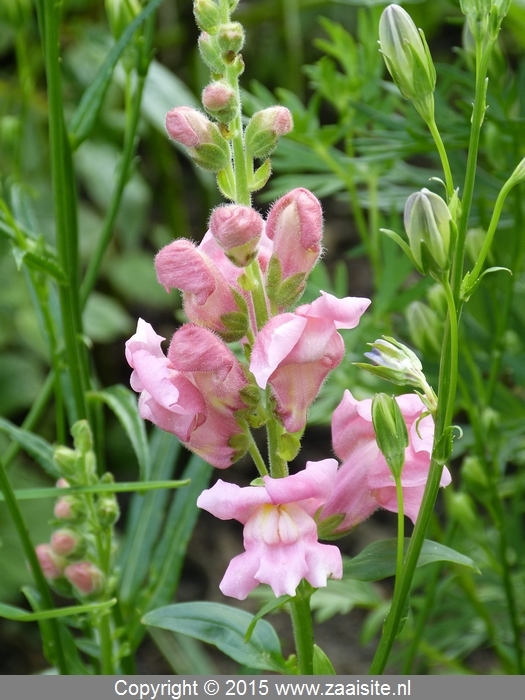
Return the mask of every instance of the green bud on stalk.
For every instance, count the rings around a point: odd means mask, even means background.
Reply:
[[[140,12],[141,8],[140,3],[136,0],[105,0],[105,6],[108,22],[112,33],[115,40],[118,40],[127,27]]]
[[[405,460],[405,451],[409,444],[407,427],[399,406],[394,397],[383,393],[375,395],[372,402],[372,420],[378,446],[395,478],[400,478]]]
[[[222,75],[225,69],[225,65],[217,41],[216,36],[212,36],[206,32],[202,32],[199,37],[198,42],[198,46],[201,57],[203,61],[214,75],[218,76]]]
[[[216,32],[220,24],[221,19],[220,14],[220,9],[217,3],[213,0],[195,0],[193,9],[196,23],[199,28],[203,31],[212,34]]]
[[[225,24],[221,24],[217,31],[217,43],[223,55],[234,57],[243,47],[245,38],[243,26],[237,22],[232,22]]]
[[[387,68],[400,91],[404,97],[411,100],[427,123],[434,120],[434,104],[433,93],[435,88],[436,74],[431,55],[423,31],[417,29],[413,21],[406,11],[397,5],[389,5],[381,15],[379,26],[379,43]]]
[[[430,273],[440,273],[447,270],[450,264],[449,255],[451,239],[451,227],[452,219],[450,211],[444,200],[424,187],[420,192],[412,194],[407,200],[404,213],[404,223],[415,265],[422,274]]]

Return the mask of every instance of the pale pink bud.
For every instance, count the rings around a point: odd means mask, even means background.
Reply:
[[[35,549],[36,554],[45,577],[49,582],[60,578],[63,574],[65,563],[64,559],[55,552],[50,544],[39,544]]]
[[[189,148],[195,148],[199,146],[212,141],[211,130],[213,126],[212,122],[202,113],[190,107],[182,106],[169,111],[166,117],[166,128],[170,137],[174,140]]]
[[[253,157],[260,158],[265,158],[273,152],[277,145],[279,137],[288,133],[293,129],[293,121],[291,113],[287,108],[280,106],[274,106],[255,113],[246,127],[245,136],[245,141],[247,150]]]
[[[60,498],[55,505],[54,510],[54,514],[56,518],[65,520],[69,520],[75,518],[73,513],[72,504],[65,498]]]
[[[235,117],[236,113],[237,101],[235,92],[228,84],[223,81],[217,81],[207,85],[202,94],[202,101],[203,105],[207,111],[222,122],[228,123]]]
[[[69,488],[70,486],[69,482],[64,478],[62,477],[57,480],[56,485],[57,488]]]
[[[255,210],[250,207],[232,204],[216,208],[213,212],[210,221],[210,231],[221,247],[226,251],[228,258],[240,267],[247,265],[252,260],[256,253],[257,245],[264,227],[264,222],[262,218]]]
[[[66,556],[73,553],[79,543],[79,538],[77,534],[71,530],[67,529],[63,529],[53,532],[51,539],[51,547],[56,554]]]
[[[67,579],[77,590],[82,595],[90,595],[101,591],[104,584],[104,575],[97,566],[88,561],[84,561],[68,565],[64,571],[64,574]]]

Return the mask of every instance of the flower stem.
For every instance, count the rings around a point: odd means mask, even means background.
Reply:
[[[309,584],[303,579],[297,588],[296,595],[290,600],[291,614],[297,655],[298,669],[300,675],[313,675],[313,646],[314,642],[313,627],[310,605],[310,600],[313,590]]]
[[[398,511],[397,521],[398,523],[397,546],[396,575],[396,583],[400,579],[403,567],[404,555],[404,503],[402,486],[401,481],[401,475],[394,475],[397,499]]]
[[[450,201],[454,191],[454,185],[448,156],[439,131],[436,124],[435,119],[431,119],[427,124],[436,145],[441,161],[445,177],[445,181],[448,201]]]

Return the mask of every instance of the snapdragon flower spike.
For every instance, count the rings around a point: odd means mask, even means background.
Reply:
[[[267,275],[267,291],[269,298],[274,299],[280,308],[289,307],[303,291],[306,284],[307,277],[319,258],[321,251],[321,242],[323,231],[323,218],[320,202],[312,193],[303,188],[296,188],[275,202],[268,215],[266,225],[266,234],[273,243],[273,253],[270,260]]]
[[[369,299],[348,297],[342,300],[321,291],[321,296],[311,304],[298,307],[294,313],[286,313],[275,316],[266,324],[257,336],[252,351],[250,369],[259,387],[263,389],[270,384],[277,403],[277,411],[288,433],[302,430],[306,424],[307,412],[329,372],[341,362],[345,351],[344,342],[337,329],[351,329],[357,326],[361,316],[371,303]]]
[[[264,487],[252,486],[243,488],[220,480],[210,489],[203,492],[197,500],[197,505],[223,520],[236,519],[244,525],[244,542],[245,552],[235,557],[230,563],[220,585],[221,591],[226,595],[243,600],[260,583],[269,584],[277,597],[286,594],[293,596],[300,582],[304,577],[315,588],[326,586],[328,576],[337,579],[342,577],[342,561],[338,547],[319,543],[314,515],[333,492],[338,463],[331,458],[318,462],[307,462],[305,469],[297,474],[279,479],[264,476]]]
[[[246,386],[247,382],[239,362],[223,342],[209,330],[188,323],[175,333],[171,342],[167,358],[163,353],[160,344],[163,338],[155,333],[149,324],[140,319],[137,328],[137,332],[126,344],[126,357],[130,366],[134,368],[131,380],[132,389],[141,393],[139,400],[140,415],[168,432],[174,433],[186,447],[200,456],[214,466],[221,468],[227,468],[240,457],[238,443],[234,447],[230,443],[238,436],[242,437],[243,431],[234,417],[235,412],[246,407],[240,396],[240,391]]]
[[[210,219],[209,230],[228,258],[238,267],[243,267],[250,263],[256,255],[258,243],[264,228],[264,222],[261,216],[251,207],[233,204],[218,207],[213,211]]]
[[[372,422],[372,399],[357,401],[347,389],[332,419],[332,438],[334,450],[342,464],[338,471],[333,495],[323,508],[321,519],[344,513],[344,520],[336,527],[336,532],[344,532],[356,526],[380,507],[393,512],[398,512],[395,482],[388,464],[378,448]],[[433,443],[434,423],[430,415],[420,418],[427,408],[416,394],[406,394],[395,397],[407,426],[409,440],[401,476],[405,513],[414,523],[418,514],[427,480]],[[452,481],[446,466],[439,484],[444,487]]]
[[[233,287],[240,272],[226,257],[217,244],[212,253],[216,259],[220,259],[220,267],[205,251],[210,249],[211,243],[208,237],[199,247],[185,239],[176,240],[160,250],[155,259],[155,264],[158,280],[168,291],[173,288],[180,289],[183,293],[184,311],[190,321],[219,333],[229,341],[238,340],[244,336],[243,330],[236,333],[225,324],[223,319],[224,315],[242,313],[238,301],[242,289]],[[248,322],[246,317],[246,328]],[[228,280],[225,273],[229,276]]]

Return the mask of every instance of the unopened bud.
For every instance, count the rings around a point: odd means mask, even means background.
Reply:
[[[405,451],[409,444],[407,427],[399,406],[394,397],[381,392],[372,399],[372,420],[378,446],[395,478],[400,478],[405,461]]]
[[[75,521],[83,518],[85,514],[85,510],[83,502],[76,496],[62,496],[56,503],[54,509],[54,515],[58,520]]]
[[[233,204],[219,207],[213,211],[210,221],[210,231],[230,260],[239,267],[244,267],[255,257],[257,250],[257,245],[264,227],[264,222],[262,218],[255,210],[250,207]]]
[[[379,25],[379,43],[387,68],[396,84],[404,97],[411,100],[426,121],[433,120],[434,107],[433,94],[435,87],[436,75],[434,66],[424,34],[422,30],[418,30],[409,14],[398,5],[390,5],[382,13]]]
[[[85,549],[85,543],[78,533],[70,529],[61,529],[56,531],[52,534],[51,541],[51,546],[54,552],[59,555],[66,556],[77,554],[83,549]]]
[[[211,35],[206,32],[202,32],[199,37],[198,42],[198,46],[201,57],[204,62],[214,74],[222,74],[224,70],[225,66],[224,62],[222,58],[220,49],[217,43],[216,37]]]
[[[85,420],[79,420],[71,427],[71,433],[74,439],[74,443],[75,447],[80,453],[84,454],[92,450],[93,446],[93,438],[89,423]]]
[[[188,148],[190,155],[200,167],[215,172],[223,169],[229,164],[231,156],[228,142],[221,134],[217,126],[208,119],[204,114],[190,107],[180,107],[172,110],[166,115],[166,127],[170,137]]]
[[[244,44],[244,30],[241,24],[237,22],[232,22],[225,24],[221,24],[217,31],[217,43],[223,55],[230,62],[242,48]]]
[[[106,13],[109,25],[114,38],[118,40],[127,27],[135,18],[140,12],[141,8],[140,3],[136,0],[105,0]]]
[[[67,579],[76,589],[81,595],[88,596],[101,592],[104,586],[104,576],[100,569],[92,563],[87,561],[70,564],[64,571],[64,574]]]
[[[102,493],[98,498],[96,507],[97,511],[98,519],[101,525],[105,527],[111,527],[118,519],[120,515],[120,509],[115,495],[110,493]],[[100,483],[114,483],[114,478],[112,474],[107,471],[100,480]]]
[[[48,581],[53,581],[63,576],[66,561],[54,551],[50,544],[39,544],[35,549],[43,574]]]
[[[207,85],[202,94],[202,103],[206,110],[213,116],[220,121],[226,124],[230,122],[236,116],[237,106],[237,100],[235,92],[232,87],[223,81],[217,81]]]
[[[220,23],[220,9],[217,3],[213,0],[194,0],[193,10],[197,26],[204,32],[215,33]]]
[[[73,450],[64,446],[58,446],[54,452],[54,460],[60,473],[71,478],[75,481],[75,477],[79,475],[79,466],[81,459],[76,450]]]
[[[407,200],[404,213],[404,222],[415,264],[419,271],[425,275],[428,271],[438,273],[447,270],[450,262],[449,255],[452,217],[445,201],[440,197],[424,188],[419,192],[412,194]]]
[[[435,311],[422,302],[416,301],[407,306],[406,314],[410,335],[415,346],[426,356],[440,356],[444,328]]]
[[[286,107],[276,106],[255,113],[246,128],[245,137],[246,148],[252,157],[259,158],[265,158],[273,152],[277,145],[279,137],[288,133],[293,129],[293,120],[290,112]]]

